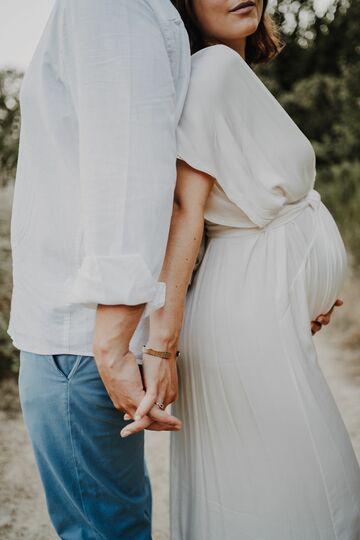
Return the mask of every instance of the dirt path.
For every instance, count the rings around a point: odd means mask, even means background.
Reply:
[[[351,438],[353,446],[360,464],[360,355],[359,350],[346,350],[342,349],[339,337],[333,334],[328,337],[325,333],[317,338],[317,345],[319,352],[319,361],[338,406],[341,414]]]
[[[10,412],[0,412],[0,540],[54,540],[58,537],[53,533],[48,521],[45,504],[29,442],[16,406],[17,389],[15,385],[7,385],[5,395],[1,388],[2,401],[7,400],[11,405]],[[346,305],[338,315],[331,328],[325,329],[316,337],[320,363],[333,393],[352,439],[355,451],[360,462],[360,334],[356,322],[360,320],[360,287],[348,284],[344,294]],[[168,434],[148,433],[146,443],[146,450],[149,468],[153,484],[154,510],[153,540],[169,540],[168,527]]]

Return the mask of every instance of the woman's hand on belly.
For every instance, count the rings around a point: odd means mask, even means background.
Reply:
[[[330,310],[325,314],[320,315],[313,321],[311,321],[311,331],[314,336],[321,329],[323,325],[327,325],[329,324],[331,320],[331,316],[335,307],[338,307],[343,305],[343,301],[341,299],[337,299],[336,301]]]

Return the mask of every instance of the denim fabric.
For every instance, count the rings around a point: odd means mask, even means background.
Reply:
[[[119,434],[124,425],[123,414],[115,409],[100,378],[93,356],[66,354],[37,354],[20,350],[19,392],[25,424],[31,441],[44,489],[50,518],[60,538],[67,540],[151,540],[151,488],[144,458],[144,432],[125,439],[121,438]]]

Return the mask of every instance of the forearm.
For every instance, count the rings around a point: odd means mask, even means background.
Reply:
[[[93,342],[93,351],[96,358],[100,361],[108,356],[112,351],[116,350],[121,356],[125,356],[129,350],[129,344],[132,337],[138,324],[146,304],[132,306],[124,305],[106,305],[98,304],[97,309]]]
[[[174,203],[173,213],[165,258],[160,276],[160,280],[166,283],[166,300],[165,305],[150,316],[150,334],[149,345],[166,347],[171,350],[176,347],[182,324],[186,294],[202,238],[204,223],[203,209],[200,205],[189,208],[184,208],[180,205]]]
[[[159,279],[166,283],[166,297],[164,306],[152,313],[150,317],[150,333],[147,345],[152,348],[169,351],[172,358],[164,360],[143,353],[143,371],[146,391],[146,395],[139,406],[136,414],[140,416],[145,415],[154,402],[158,400],[168,404],[176,400],[178,386],[177,381],[177,369],[175,352],[177,348],[183,320],[186,295],[203,236],[205,207],[214,181],[212,177],[193,168],[181,159],[177,160],[177,178],[174,199],[173,211],[165,256]]]

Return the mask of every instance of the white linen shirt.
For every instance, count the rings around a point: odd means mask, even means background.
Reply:
[[[191,61],[188,36],[179,14],[169,0],[56,0],[22,84],[20,92],[21,126],[18,161],[11,221],[11,244],[13,264],[13,287],[8,332],[16,348],[42,354],[63,353],[93,355],[92,344],[97,304],[147,304],[130,346],[139,359],[148,333],[148,315],[165,303],[165,284],[158,281],[168,237],[176,175],[176,130],[189,84]]]

